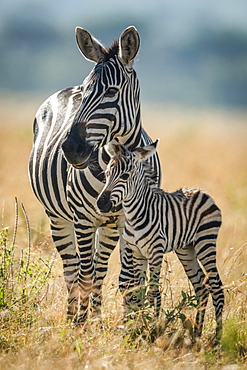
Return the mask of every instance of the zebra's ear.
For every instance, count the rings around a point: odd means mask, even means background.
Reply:
[[[138,52],[139,51],[140,43],[140,38],[137,30],[134,26],[130,26],[124,30],[119,39],[119,56],[125,65],[132,64],[133,60]]]
[[[76,38],[77,44],[79,49],[86,59],[93,61],[97,63],[101,58],[105,49],[103,45],[87,31],[85,29],[78,27],[77,26],[75,30],[76,34]]]
[[[158,138],[156,141],[146,146],[142,147],[140,147],[134,150],[135,155],[137,162],[139,162],[145,160],[155,153],[156,152],[156,148],[158,144],[159,140]]]
[[[110,156],[113,157],[120,153],[121,151],[121,146],[118,141],[117,139],[114,139],[106,145],[106,149]]]

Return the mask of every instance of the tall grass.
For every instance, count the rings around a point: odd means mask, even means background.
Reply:
[[[55,256],[49,261],[40,257],[31,251],[30,228],[29,221],[23,204],[21,204],[21,210],[26,222],[27,239],[25,247],[17,247],[16,242],[18,227],[19,212],[17,199],[15,201],[15,207],[16,211],[15,220],[15,224],[13,232],[12,240],[9,239],[9,229],[5,228],[1,230],[0,235],[1,256],[0,259],[0,299],[1,321],[1,330],[0,345],[1,349],[6,350],[9,346],[13,348],[13,333],[32,327],[37,320],[41,308],[42,302],[45,298],[49,289],[49,284],[48,282]],[[19,342],[16,336],[15,341]],[[21,335],[21,343],[23,338]]]
[[[247,213],[247,142],[246,114],[241,112],[199,112],[167,110],[145,110],[143,120],[146,128],[153,138],[161,138],[159,149],[163,174],[162,188],[172,191],[184,185],[203,187],[213,195],[223,214],[223,223],[220,233],[217,248],[219,270],[225,288],[226,302],[225,306],[223,336],[221,346],[212,349],[211,343],[215,330],[214,310],[211,301],[208,305],[201,346],[197,348],[191,346],[191,328],[195,313],[192,289],[174,253],[168,255],[162,271],[162,321],[154,321],[148,307],[144,306],[142,311],[125,326],[122,321],[123,310],[122,297],[117,288],[119,265],[118,249],[111,256],[109,271],[103,289],[103,309],[102,322],[89,321],[82,327],[76,328],[66,322],[66,289],[62,274],[62,265],[58,256],[53,255],[54,248],[49,235],[48,221],[42,208],[32,194],[27,177],[27,162],[32,143],[31,124],[34,112],[24,109],[18,117],[18,109],[6,126],[1,121],[0,174],[1,229],[0,240],[1,253],[0,276],[0,369],[48,369],[161,369],[169,367],[173,369],[213,369],[233,364],[241,369],[246,366],[247,354],[247,277],[246,273]],[[1,106],[1,116],[7,122],[9,109],[6,104]],[[16,196],[20,201],[15,201]]]

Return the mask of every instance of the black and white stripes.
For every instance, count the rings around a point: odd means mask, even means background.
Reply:
[[[92,310],[97,313],[100,308],[102,283],[107,271],[108,258],[115,247],[121,233],[124,216],[120,204],[114,211],[104,215],[99,214],[96,205],[96,200],[104,185],[104,172],[110,157],[104,146],[115,137],[129,148],[147,144],[152,141],[142,128],[140,111],[139,84],[133,65],[134,58],[139,49],[139,36],[135,27],[128,27],[116,42],[108,50],[88,32],[80,28],[76,29],[77,44],[84,57],[96,63],[92,71],[81,85],[60,91],[46,100],[38,110],[34,124],[34,143],[29,162],[29,173],[31,184],[35,194],[44,207],[50,219],[52,236],[63,262],[64,275],[68,290],[68,316],[78,322],[86,318],[89,304],[89,297],[92,292]],[[156,175],[156,186],[160,180],[160,167],[158,157],[156,156],[149,160]]]
[[[146,171],[142,162],[155,153],[156,143],[131,151],[115,142],[108,144],[108,150],[112,156],[106,171],[106,184],[97,201],[98,208],[102,212],[109,212],[121,200],[125,216],[125,221],[123,237],[128,245],[122,257],[122,274],[126,274],[124,281],[128,276],[129,270],[134,269],[135,282],[129,281],[130,285],[141,285],[148,261],[151,279],[153,284],[150,290],[150,302],[156,306],[158,312],[161,305],[161,298],[158,286],[161,267],[164,253],[175,251],[184,268],[187,275],[191,282],[200,303],[196,319],[195,332],[197,336],[201,335],[208,296],[211,292],[215,311],[217,324],[216,335],[218,340],[221,336],[222,324],[222,313],[224,302],[224,295],[221,282],[216,265],[216,241],[221,222],[221,213],[211,196],[198,188],[183,188],[173,193],[167,193],[160,189],[151,186],[150,171]],[[130,251],[133,251],[133,261]]]

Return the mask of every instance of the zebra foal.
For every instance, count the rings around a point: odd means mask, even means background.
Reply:
[[[145,160],[156,152],[156,143],[130,151],[123,146],[115,142],[108,144],[108,151],[112,155],[106,171],[106,184],[97,201],[98,208],[102,213],[109,212],[117,203],[122,202],[125,218],[123,237],[128,245],[122,259],[127,267],[128,253],[128,248],[133,250],[133,261],[129,260],[129,269],[133,266],[136,286],[143,284],[143,277],[149,264],[151,280],[150,304],[155,304],[158,312],[161,305],[161,297],[159,289],[159,278],[164,253],[175,251],[187,275],[193,286],[199,302],[195,323],[194,333],[196,337],[201,337],[205,312],[209,294],[211,292],[216,318],[216,339],[220,340],[222,329],[222,312],[224,304],[224,295],[221,282],[216,265],[216,241],[221,222],[221,212],[211,197],[199,188],[184,188],[172,193],[165,192],[159,188],[153,188],[151,183],[150,174],[143,164]]]

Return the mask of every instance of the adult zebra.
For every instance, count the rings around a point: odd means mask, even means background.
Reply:
[[[151,188],[150,183],[150,173],[141,163],[155,153],[156,143],[130,151],[123,146],[113,142],[108,144],[108,149],[112,156],[106,171],[106,184],[97,201],[100,212],[108,212],[121,201],[123,205],[125,216],[125,223],[123,236],[129,248],[133,250],[133,260],[129,266],[134,266],[135,285],[140,286],[143,282],[148,262],[150,269],[150,303],[156,307],[158,315],[161,304],[161,297],[159,289],[159,277],[164,253],[175,251],[184,268],[186,273],[192,284],[198,298],[199,306],[196,318],[195,335],[201,336],[205,311],[209,294],[211,292],[217,321],[216,334],[217,341],[221,338],[222,324],[222,312],[224,304],[224,294],[216,263],[216,241],[221,221],[221,213],[211,196],[198,188],[183,188],[173,193],[168,193],[158,188]],[[128,267],[129,254],[126,254],[125,267]]]
[[[51,231],[54,242],[63,262],[64,276],[68,291],[68,317],[78,322],[83,321],[87,315],[90,293],[93,292],[93,312],[100,313],[102,282],[106,274],[109,256],[116,245],[122,229],[123,213],[120,205],[106,215],[100,215],[95,207],[96,199],[103,187],[105,178],[104,174],[109,158],[104,146],[114,138],[131,149],[150,142],[150,138],[142,128],[141,124],[139,83],[132,63],[139,49],[140,42],[139,35],[135,27],[128,27],[108,50],[86,30],[76,27],[76,38],[79,49],[85,58],[96,63],[92,71],[80,86],[65,89],[54,94],[43,103],[37,112],[34,123],[34,143],[29,162],[29,176],[34,193],[42,204],[50,220]],[[160,167],[157,155],[151,162],[154,168],[157,186],[160,180]],[[127,280],[131,280],[131,270],[121,275],[120,285],[125,285]]]

